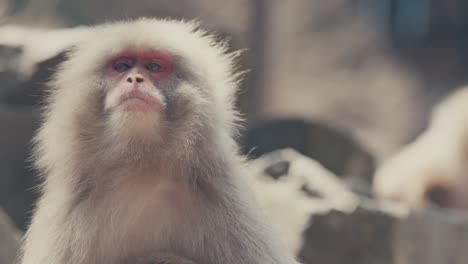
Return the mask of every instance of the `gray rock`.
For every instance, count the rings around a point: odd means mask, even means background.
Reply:
[[[468,220],[468,216],[462,213],[434,208],[412,209],[404,205],[385,201],[373,200],[355,193],[340,179],[322,167],[319,163],[292,150],[287,149],[271,153],[251,162],[250,167],[254,176],[247,178],[258,200],[287,246],[305,263],[344,264],[350,263],[367,264],[468,264]],[[285,163],[289,163],[287,173],[281,168],[281,178],[270,175],[273,167]]]
[[[248,153],[249,157],[256,158],[272,151],[287,148],[292,148],[303,154],[320,162],[323,166],[337,175],[353,182],[359,180],[370,185],[374,174],[376,163],[370,152],[366,150],[363,146],[350,135],[343,132],[322,122],[315,122],[292,118],[284,119],[277,118],[260,122],[253,126],[250,126],[247,131],[244,149],[244,153]]]

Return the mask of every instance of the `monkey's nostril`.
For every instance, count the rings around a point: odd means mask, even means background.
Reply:
[[[133,78],[132,77],[128,77],[127,80],[127,82],[132,83],[133,83]]]
[[[144,80],[145,79],[141,77],[137,77],[135,78],[137,83],[142,83]]]
[[[425,197],[426,201],[441,207],[450,207],[450,191],[448,187],[439,185],[432,185],[427,189],[425,193]]]

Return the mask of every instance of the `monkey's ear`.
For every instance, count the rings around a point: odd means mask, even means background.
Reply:
[[[60,52],[51,57],[37,63],[33,74],[27,79],[21,82],[7,93],[4,99],[6,104],[19,106],[36,106],[43,102],[48,83],[56,72],[59,66],[67,59],[69,55],[76,47],[73,45],[64,49]]]

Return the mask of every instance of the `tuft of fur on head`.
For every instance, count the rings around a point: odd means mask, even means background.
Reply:
[[[89,29],[68,54],[68,58],[58,70],[51,84],[51,88],[44,114],[44,123],[35,139],[35,150],[36,164],[42,172],[74,173],[74,169],[84,166],[72,163],[80,162],[84,164],[134,162],[150,160],[178,159],[187,160],[197,155],[197,151],[203,151],[205,146],[234,147],[232,138],[239,118],[234,106],[235,94],[240,74],[236,74],[235,62],[239,52],[227,53],[228,45],[224,42],[216,42],[213,36],[199,28],[196,22],[151,19],[145,18],[132,21],[107,24]],[[105,62],[112,55],[128,49],[142,50],[152,49],[166,52],[186,67],[177,73],[174,95],[176,108],[170,116],[130,118],[124,113],[110,114],[103,109],[107,94],[105,81],[102,77]],[[70,171],[64,171],[65,163]],[[173,109],[166,109],[169,113]]]

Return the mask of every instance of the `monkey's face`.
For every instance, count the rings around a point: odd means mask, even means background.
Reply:
[[[188,68],[188,63],[176,55],[168,52],[152,48],[138,48],[132,47],[110,54],[104,61],[96,90],[101,92],[101,100],[95,101],[99,106],[100,123],[104,124],[105,133],[101,135],[115,142],[131,142],[127,150],[134,153],[152,146],[153,151],[167,151],[176,147],[183,148],[187,146],[180,147],[180,142],[195,142],[197,137],[209,135],[208,129],[212,123],[215,110],[213,106],[215,102],[207,84],[198,77],[193,77],[197,74]]]
[[[134,51],[127,51],[116,55],[106,65],[106,76],[113,84],[114,88],[109,91],[105,99],[104,106],[104,111],[120,111],[132,113],[137,112],[145,113],[150,112],[160,112],[165,106],[165,99],[162,94],[163,90],[159,88],[165,85],[164,83],[173,72],[173,65],[172,58],[166,54],[155,51],[140,52]]]
[[[175,94],[174,87],[175,80],[173,59],[170,55],[154,50],[139,51],[135,50],[126,50],[113,55],[103,66],[104,80],[104,97],[101,102],[103,112],[107,113],[110,119],[108,120],[113,128],[126,130],[128,136],[143,137],[154,138],[162,127],[162,123],[168,116],[168,105]]]

